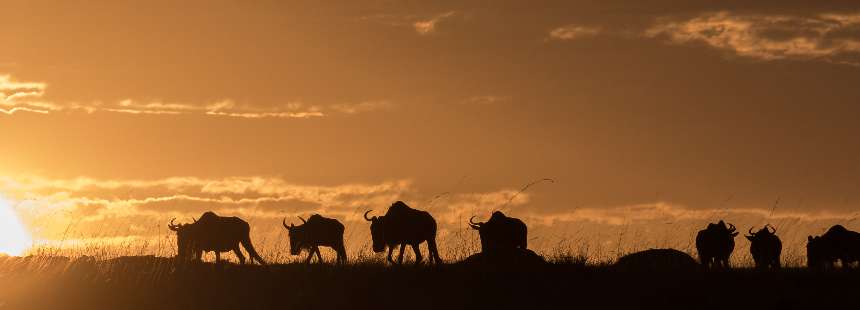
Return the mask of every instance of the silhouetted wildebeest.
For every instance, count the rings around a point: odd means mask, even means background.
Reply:
[[[292,223],[288,226],[285,218],[282,225],[288,230],[290,242],[290,250],[292,255],[299,255],[303,248],[309,251],[306,263],[310,262],[315,253],[319,263],[323,262],[320,252],[319,246],[323,246],[330,247],[337,252],[337,263],[346,263],[347,258],[344,243],[343,236],[345,228],[338,220],[324,217],[314,213],[307,221],[300,217],[298,218],[304,223],[296,227]]]
[[[481,222],[477,223],[473,221],[474,215],[469,221],[470,225],[473,229],[478,230],[481,241],[482,252],[488,252],[503,249],[511,249],[516,248],[527,249],[527,226],[520,219],[505,216],[501,211],[495,211],[487,222]]]
[[[808,236],[807,251],[807,263],[810,268],[831,268],[838,259],[844,267],[848,266],[860,260],[860,233],[851,231],[840,225],[835,225],[828,230],[824,235],[815,237]]]
[[[640,272],[665,271],[690,271],[697,270],[699,266],[695,259],[688,254],[674,249],[651,249],[626,255],[622,257],[613,265],[613,269],[627,272],[631,271]]]
[[[780,258],[782,247],[782,243],[778,236],[775,235],[776,229],[768,224],[757,232],[753,232],[751,227],[749,231],[749,235],[744,236],[751,242],[750,251],[757,267],[760,268],[781,268]]]
[[[261,264],[266,264],[255,250],[249,237],[250,227],[247,222],[237,217],[221,217],[210,211],[203,214],[200,219],[188,224],[174,224],[174,219],[170,220],[169,228],[177,233],[178,258],[201,261],[202,253],[211,251],[215,252],[216,262],[220,262],[220,252],[233,251],[243,265],[245,261],[245,257],[242,253],[239,246],[241,244],[249,254],[252,263],[255,260]]]
[[[717,224],[710,223],[706,229],[699,231],[696,237],[696,246],[701,263],[707,268],[718,267],[729,268],[729,258],[735,246],[734,237],[738,235],[736,231],[735,226],[730,223],[728,228],[721,219]]]
[[[403,201],[398,201],[391,206],[384,216],[375,216],[368,219],[368,215],[372,210],[366,212],[363,217],[371,223],[371,232],[374,252],[384,252],[386,245],[389,250],[387,260],[393,264],[392,253],[394,246],[400,245],[400,250],[398,258],[398,264],[402,264],[404,250],[407,244],[411,246],[415,254],[416,265],[422,261],[419,245],[425,241],[428,243],[429,255],[430,262],[437,264],[441,263],[437,248],[436,239],[437,225],[435,220],[428,212],[409,208]]]

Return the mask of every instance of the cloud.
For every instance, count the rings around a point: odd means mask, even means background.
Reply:
[[[214,103],[205,107],[205,115],[235,117],[252,119],[263,118],[304,118],[321,117],[325,116],[320,106],[308,105],[302,102],[289,102],[279,107],[268,109],[262,109],[251,107],[240,107],[234,102],[228,99]]]
[[[369,21],[395,27],[411,27],[418,35],[427,35],[435,33],[439,24],[460,14],[456,11],[449,11],[429,17],[419,17],[415,15],[383,14],[370,15],[361,17],[360,20],[365,21]]]
[[[435,16],[427,20],[414,21],[413,26],[416,32],[421,35],[425,35],[433,33],[436,31],[436,26],[443,21],[452,17],[458,14],[454,11],[450,11]]]
[[[35,109],[24,107],[14,107],[10,109],[6,109],[0,108],[0,113],[10,115],[14,114],[18,112],[29,112],[41,114],[48,114],[49,112],[50,111]]]
[[[367,101],[358,103],[354,103],[338,104],[332,106],[333,110],[346,114],[355,114],[390,108],[394,105],[391,102],[383,100],[379,101]]]
[[[44,94],[48,84],[40,82],[22,82],[14,80],[10,75],[0,75],[0,113],[11,115],[20,112],[30,112],[44,114],[57,109],[56,105],[40,100]]]
[[[386,100],[367,101],[358,103],[347,103],[331,104],[326,106],[309,104],[298,101],[290,101],[284,104],[270,107],[263,107],[245,104],[239,104],[230,99],[226,99],[206,104],[201,104],[166,102],[160,100],[142,101],[130,99],[124,99],[114,103],[106,103],[95,101],[88,104],[73,102],[60,104],[43,100],[48,85],[40,82],[20,82],[15,80],[9,75],[0,75],[0,114],[12,115],[21,112],[28,112],[42,114],[47,114],[60,111],[93,113],[102,112],[138,115],[198,115],[252,119],[273,118],[305,119],[328,116],[328,112],[347,114],[354,114],[373,111],[389,107],[394,104]]]
[[[841,64],[860,65],[860,14],[820,14],[809,17],[785,15],[746,15],[724,11],[704,14],[685,20],[675,20],[664,18],[644,32],[645,36],[651,38],[663,38],[673,44],[687,44],[698,43],[735,54],[742,57],[766,61],[789,59],[818,60]]]
[[[695,209],[676,204],[662,202],[646,203],[625,206],[577,208],[569,212],[535,215],[533,218],[546,225],[551,225],[563,222],[590,222],[615,226],[638,224],[693,222],[706,222],[724,219],[733,222],[761,222],[760,226],[766,222],[793,221],[809,222],[824,221],[840,221],[851,220],[860,216],[859,212],[843,213],[789,210],[782,210],[775,212],[767,208],[749,208],[743,207],[716,209]]]
[[[551,211],[535,204],[532,195],[512,187],[480,192],[452,192],[431,196],[424,194],[409,180],[395,180],[376,183],[359,183],[324,186],[292,183],[280,178],[260,176],[216,178],[178,177],[149,180],[114,180],[89,178],[55,179],[34,176],[16,177],[0,177],[0,191],[43,244],[57,244],[56,240],[73,239],[84,243],[103,242],[111,238],[134,241],[134,246],[156,252],[174,248],[172,243],[158,245],[170,234],[165,225],[172,217],[183,223],[209,209],[223,215],[239,216],[251,222],[255,241],[263,248],[276,248],[284,236],[279,222],[285,217],[291,219],[316,213],[342,220],[347,230],[345,236],[351,251],[367,251],[368,229],[361,216],[364,210],[374,209],[374,214],[380,213],[394,201],[404,200],[413,207],[431,212],[439,225],[439,240],[444,256],[470,254],[470,246],[478,246],[477,235],[464,224],[473,216],[485,221],[494,210],[523,219],[529,226],[529,247],[544,253],[582,251],[598,260],[612,259],[623,253],[653,247],[671,247],[693,253],[692,241],[696,232],[708,223],[723,219],[736,225],[741,232],[770,223],[777,227],[788,257],[792,254],[800,263],[806,235],[820,234],[833,224],[840,223],[851,229],[857,229],[859,212],[841,213],[821,211],[742,207],[711,209],[694,208],[663,201],[614,206],[583,206]],[[736,261],[744,261],[745,251],[737,251]]]
[[[17,98],[34,97],[39,97],[43,95],[46,87],[46,83],[36,82],[19,82],[12,79],[10,75],[0,75],[0,100],[8,101],[9,100],[13,100]]]
[[[423,200],[411,180],[394,180],[372,184],[360,183],[325,186],[294,184],[279,178],[257,176],[208,179],[189,177],[177,177],[154,180],[102,180],[84,177],[72,179],[54,179],[32,176],[18,177],[0,177],[0,191],[9,199],[17,202],[19,211],[31,222],[60,222],[66,221],[91,222],[145,217],[158,222],[170,217],[184,218],[197,216],[206,210],[246,217],[275,219],[290,216],[318,213],[358,222],[362,211],[372,209],[381,212],[394,201],[404,200],[414,207],[432,210],[441,224],[459,225],[463,217],[488,213],[499,208],[516,208],[530,202],[530,195],[511,189],[504,189],[489,192],[445,194],[441,199]]]
[[[284,209],[274,207],[281,205],[288,209],[314,210],[318,212],[334,208],[343,211],[347,208],[387,205],[411,191],[411,182],[407,180],[392,181],[375,184],[348,184],[333,186],[295,185],[278,178],[260,177],[235,177],[220,179],[205,179],[190,177],[178,177],[155,180],[101,180],[89,178],[61,179],[32,177],[0,177],[0,191],[12,198],[40,206],[41,211],[52,210],[76,210],[83,206],[101,205],[105,208],[90,208],[87,214],[97,218],[104,216],[127,216],[138,212],[177,213],[192,216],[207,208],[218,210],[229,210],[240,213],[253,212],[255,216],[281,216]]]
[[[549,39],[560,40],[572,40],[595,36],[601,33],[601,29],[597,27],[593,27],[581,25],[572,25],[574,24],[560,27],[550,30],[549,35]]]
[[[462,104],[479,105],[491,105],[500,103],[509,102],[512,98],[509,96],[484,95],[483,95],[479,96],[474,96],[467,98],[461,102]]]

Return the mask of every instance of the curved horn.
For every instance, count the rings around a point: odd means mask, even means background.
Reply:
[[[176,225],[174,224],[175,218],[173,218],[168,225],[168,228],[174,231],[176,231],[178,229],[178,225]]]
[[[484,224],[479,222],[477,223],[473,221],[473,220],[475,216],[472,216],[469,221],[469,223],[470,227],[477,230],[478,229]]]
[[[764,227],[769,229],[768,230],[769,232],[772,228],[772,232],[769,233],[774,234],[775,234],[777,230],[775,230],[777,229],[769,224],[768,224]]]
[[[368,218],[367,215],[373,210],[368,210],[368,211],[364,213],[364,219],[368,221],[372,221],[373,220],[372,218]]]
[[[305,219],[304,219],[300,216],[297,217],[304,223],[307,223]]]
[[[755,235],[754,231],[753,233],[753,228],[755,227],[751,227],[748,232],[750,235]]]
[[[736,229],[736,228],[733,224],[729,223],[730,228],[728,229],[730,232],[734,232]]]
[[[287,229],[288,229],[290,228],[291,227],[286,224],[286,218],[284,218],[282,222],[282,225]]]

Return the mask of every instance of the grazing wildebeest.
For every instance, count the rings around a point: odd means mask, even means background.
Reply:
[[[474,215],[469,221],[470,225],[473,229],[478,230],[481,242],[482,252],[486,252],[516,248],[527,249],[527,227],[525,223],[516,218],[508,217],[499,211],[495,211],[487,222],[481,222],[477,223],[473,221]]]
[[[643,251],[629,254],[622,257],[611,267],[616,270],[620,271],[639,272],[679,271],[693,271],[699,269],[699,264],[689,254],[673,249],[650,249]]]
[[[848,266],[860,260],[860,232],[851,231],[840,225],[835,225],[828,230],[824,235],[813,237],[808,235],[807,252],[807,263],[810,268],[832,268],[835,261],[840,261],[843,267]]]
[[[181,259],[200,260],[204,252],[214,251],[216,256],[216,262],[220,262],[220,252],[233,251],[243,265],[246,260],[240,249],[240,244],[245,248],[251,258],[251,262],[256,261],[264,265],[265,261],[256,252],[249,237],[250,227],[247,222],[237,217],[221,217],[210,211],[203,214],[200,219],[188,224],[174,224],[174,219],[170,220],[169,228],[177,233],[178,252],[177,257]]]
[[[363,217],[371,223],[371,232],[374,252],[384,252],[386,245],[388,249],[387,260],[393,264],[392,253],[395,246],[400,245],[400,250],[398,258],[398,264],[402,264],[404,251],[407,244],[411,246],[415,254],[415,264],[421,263],[422,257],[419,246],[425,240],[428,244],[430,263],[441,264],[435,239],[437,230],[436,220],[427,212],[410,208],[403,201],[396,201],[388,210],[384,216],[375,216],[368,219],[368,215],[372,210],[366,212]]]
[[[701,263],[707,268],[718,267],[729,268],[729,258],[735,246],[734,239],[738,234],[735,230],[735,226],[730,223],[728,228],[724,221],[720,220],[717,224],[710,223],[706,229],[699,231],[696,237],[696,246]]]
[[[755,262],[757,268],[781,268],[780,258],[782,247],[782,243],[778,236],[775,235],[776,229],[768,224],[757,232],[753,232],[751,227],[749,231],[749,235],[744,236],[751,242],[750,248],[750,252]]]
[[[347,258],[344,243],[343,236],[345,228],[338,220],[324,217],[314,213],[307,221],[299,217],[303,224],[296,226],[291,223],[288,227],[284,218],[283,225],[288,231],[290,242],[290,251],[292,255],[299,255],[303,248],[309,251],[306,263],[310,262],[315,253],[319,263],[323,262],[320,252],[319,246],[323,246],[330,247],[336,251],[337,255],[337,263],[346,263]]]

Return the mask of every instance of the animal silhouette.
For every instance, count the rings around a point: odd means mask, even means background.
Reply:
[[[612,266],[614,270],[629,272],[648,272],[672,270],[675,271],[694,271],[699,268],[699,265],[689,254],[673,249],[651,249],[634,253],[623,256]]]
[[[776,229],[768,224],[757,232],[753,232],[753,228],[750,228],[749,235],[744,236],[751,242],[750,248],[750,252],[755,262],[756,267],[765,269],[770,268],[781,268],[780,258],[782,249],[782,243],[778,236],[776,236]]]
[[[345,227],[338,220],[324,217],[314,213],[307,221],[300,217],[298,218],[304,223],[295,227],[292,223],[288,226],[284,218],[283,225],[288,231],[290,242],[290,250],[292,255],[299,255],[303,248],[309,251],[306,263],[310,263],[315,253],[319,263],[323,262],[320,252],[319,247],[322,246],[330,247],[336,251],[337,255],[337,263],[346,263],[347,257],[343,238]]]
[[[807,251],[807,264],[809,268],[817,269],[832,268],[836,261],[840,261],[843,266],[848,266],[860,260],[860,232],[851,231],[840,225],[834,225],[826,233],[821,236],[808,236]]]
[[[738,234],[734,225],[730,224],[728,228],[725,222],[721,220],[717,223],[709,223],[706,229],[699,231],[696,237],[696,246],[701,264],[708,268],[730,268],[729,260],[730,256],[734,249],[735,244],[734,239]]]
[[[260,257],[254,248],[249,237],[250,227],[247,222],[237,217],[222,217],[210,211],[203,214],[200,219],[188,224],[174,224],[175,219],[171,220],[168,228],[177,233],[178,258],[182,259],[200,261],[203,253],[213,251],[216,256],[216,262],[220,262],[220,252],[234,251],[241,264],[245,264],[245,258],[240,249],[240,243],[249,254],[252,262],[255,260],[261,264],[266,265],[265,261]]]
[[[418,264],[422,261],[422,257],[419,246],[423,242],[427,241],[429,252],[429,262],[439,264],[441,260],[438,253],[436,241],[437,224],[434,218],[427,212],[413,209],[400,200],[391,205],[384,216],[375,216],[369,219],[368,215],[372,210],[366,212],[363,217],[372,224],[370,225],[374,252],[383,252],[388,246],[388,253],[387,260],[393,264],[392,253],[395,246],[400,246],[397,264],[402,264],[404,250],[407,244],[411,246],[415,254],[415,263]]]
[[[526,224],[519,219],[505,216],[501,211],[495,211],[487,222],[474,222],[474,215],[469,221],[470,227],[478,231],[481,240],[482,252],[486,252],[493,251],[516,248],[527,249],[527,238],[528,230]]]

